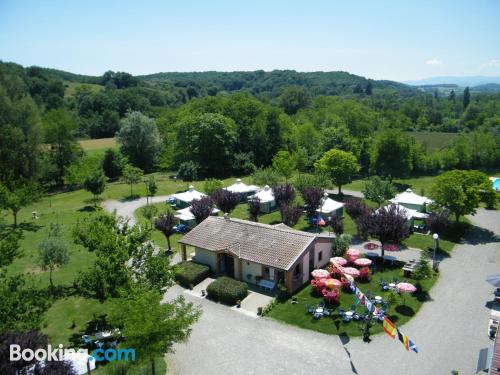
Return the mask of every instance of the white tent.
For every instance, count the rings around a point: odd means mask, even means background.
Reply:
[[[420,212],[425,210],[425,206],[434,202],[427,197],[416,194],[410,189],[407,189],[406,191],[397,195],[389,201],[395,204],[401,205],[409,209],[415,210]]]
[[[188,221],[195,220],[195,218],[191,211],[190,210],[191,207],[190,206],[183,209],[177,210],[175,216],[176,217],[180,219],[182,221]],[[220,210],[216,208],[213,208],[212,213],[212,215],[216,214],[221,211]]]
[[[323,205],[318,209],[316,211],[321,214],[327,215],[327,216],[333,213],[334,216],[340,216],[342,215],[343,203],[339,202],[336,201],[328,197],[328,198],[324,199],[323,201]]]
[[[226,190],[236,193],[247,195],[258,191],[259,187],[255,185],[247,185],[238,178],[236,181],[236,183],[227,187]]]
[[[194,189],[194,186],[190,185],[187,191],[181,193],[173,194],[172,196],[175,200],[176,205],[180,207],[185,207],[189,205],[194,199],[198,200],[206,196],[206,195]]]
[[[262,189],[260,190],[255,194],[249,197],[249,199],[255,198],[259,198],[260,202],[260,208],[262,212],[270,212],[276,205],[276,204],[273,192],[271,188],[267,185]]]
[[[255,194],[248,198],[259,198],[261,202],[262,203],[273,202],[275,201],[273,192],[271,188],[267,185],[266,184],[264,188],[260,190]]]

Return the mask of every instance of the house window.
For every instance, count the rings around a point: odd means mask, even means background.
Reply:
[[[318,261],[321,262],[322,260],[322,252],[321,250],[318,254]]]
[[[264,276],[265,278],[269,278],[270,274],[270,268],[268,267],[264,267]]]

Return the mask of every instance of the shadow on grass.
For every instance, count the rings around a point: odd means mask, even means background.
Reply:
[[[140,195],[138,194],[133,194],[118,200],[123,203],[129,202],[140,199]]]
[[[39,225],[32,222],[23,222],[19,224],[18,223],[18,228],[22,230],[23,231],[36,232],[44,226],[40,225]],[[14,230],[13,226],[12,227]]]
[[[412,307],[405,305],[400,305],[395,308],[395,311],[401,315],[411,317],[415,315],[415,312]]]
[[[107,321],[106,318],[107,315],[102,315],[96,316],[94,313],[93,319],[87,322],[83,330],[74,333],[70,336],[69,340],[72,346],[77,347],[83,347],[82,335],[93,335],[99,331],[106,331],[112,328]]]
[[[411,185],[404,183],[397,182],[393,182],[393,185],[397,191],[398,192],[402,192],[412,187],[411,186]]]
[[[80,212],[94,212],[98,210],[99,208],[99,207],[88,205],[87,205],[77,210]]]

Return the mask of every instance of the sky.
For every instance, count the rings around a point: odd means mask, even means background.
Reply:
[[[292,69],[300,71],[345,71],[375,79],[412,80],[437,76],[500,76],[500,0],[365,0],[296,0],[216,0],[110,1],[106,0],[64,1],[0,0],[0,60],[15,62],[25,66],[35,65],[54,68],[82,74],[100,75],[108,70],[129,72],[136,75],[170,71],[216,71]]]

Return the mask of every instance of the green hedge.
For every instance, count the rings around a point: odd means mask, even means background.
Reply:
[[[234,305],[239,300],[243,300],[247,296],[248,292],[248,287],[246,283],[238,281],[228,277],[220,277],[211,283],[207,288],[207,293],[209,298],[216,301],[230,305]]]
[[[210,275],[210,269],[208,266],[187,261],[174,265],[174,273],[176,281],[181,285],[185,287],[189,288],[199,283],[203,280]]]

